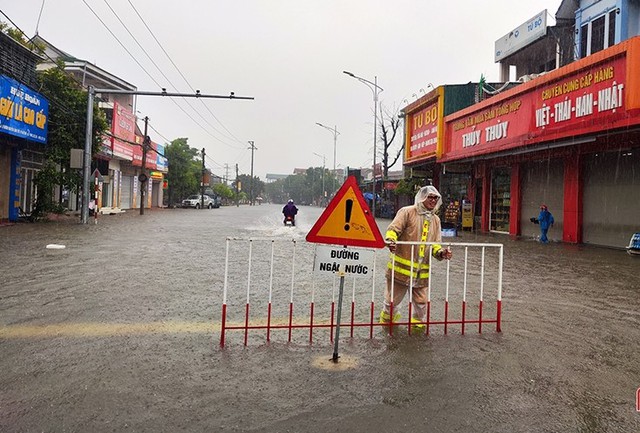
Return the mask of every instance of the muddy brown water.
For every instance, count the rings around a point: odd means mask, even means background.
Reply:
[[[640,258],[612,249],[559,244],[541,245],[531,240],[464,233],[455,241],[504,243],[502,333],[487,325],[483,333],[414,335],[398,332],[391,338],[379,328],[372,339],[342,331],[339,364],[328,362],[334,346],[319,333],[311,346],[301,337],[288,344],[286,334],[274,333],[271,343],[254,334],[246,347],[234,332],[224,350],[219,347],[225,244],[226,236],[296,238],[300,243],[322,210],[302,206],[296,229],[282,227],[280,206],[266,204],[196,211],[191,209],[147,210],[143,217],[134,212],[101,217],[97,225],[79,225],[74,222],[26,223],[0,227],[0,431],[7,432],[245,432],[366,432],[389,431],[483,432],[640,432],[640,414],[635,409],[635,394],[640,385]],[[48,250],[46,244],[64,244],[66,249]],[[389,221],[378,220],[382,230]]]

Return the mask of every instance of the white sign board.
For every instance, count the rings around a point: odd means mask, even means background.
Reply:
[[[373,267],[375,254],[374,250],[358,248],[348,248],[336,246],[319,245],[316,250],[314,265],[314,272],[319,273],[344,274],[344,276],[359,277],[371,277],[373,271]]]
[[[504,36],[495,42],[495,62],[498,62],[513,53],[521,49],[546,35],[547,27],[547,9],[541,12]]]

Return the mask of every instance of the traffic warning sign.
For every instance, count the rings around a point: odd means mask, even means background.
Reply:
[[[385,242],[359,188],[354,176],[349,176],[305,238],[309,242],[341,245],[346,246],[384,248]]]

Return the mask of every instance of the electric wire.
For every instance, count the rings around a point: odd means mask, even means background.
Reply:
[[[125,51],[134,61],[147,75],[159,88],[164,88],[163,87],[135,57],[111,30],[93,8],[88,4],[86,0],[82,0],[85,5],[105,28],[120,45]],[[198,126],[213,138],[225,144],[217,137],[212,134],[208,131],[197,121],[188,113],[185,110],[181,105],[177,103],[174,98],[170,98],[171,101],[189,118]]]
[[[166,55],[169,60],[192,91],[195,92],[195,90],[177,65],[162,45],[149,26],[130,0],[128,2],[137,15],[165,55]],[[216,121],[239,143],[243,144],[243,142],[234,135],[216,116],[205,103],[201,99],[201,102],[203,105]]]
[[[52,98],[51,96],[47,96],[47,99],[51,101],[54,105],[63,111],[64,113],[73,117],[77,117],[84,124],[84,120],[81,115],[71,108],[62,102],[57,99]],[[4,11],[0,10],[0,12],[11,24],[15,29],[19,31],[22,36],[28,40],[30,40],[24,31],[19,27],[13,21]],[[61,70],[66,73],[46,52],[42,52],[49,60],[51,60],[55,67]],[[20,85],[22,85],[29,87],[22,83],[28,67],[25,63],[25,65],[22,72],[22,76],[20,80]],[[70,76],[76,83],[81,84],[74,78],[76,77]],[[10,102],[12,103],[15,96],[16,95],[12,95]],[[21,42],[15,41],[19,44]],[[75,125],[73,124],[66,124],[69,125]],[[37,90],[41,90],[42,86],[41,88]]]
[[[103,0],[103,1],[123,27],[149,60],[177,93],[179,91],[177,87],[162,70],[149,54],[147,51],[129,29],[127,25],[123,21],[115,10],[110,5],[107,0]],[[182,100],[205,122],[215,131],[223,136],[225,135],[216,128],[204,117],[200,111],[196,110],[194,106],[185,98],[183,96]],[[228,146],[233,147],[223,141],[212,135],[215,139]],[[177,102],[173,102],[177,105]],[[195,92],[195,90],[191,89]]]
[[[45,0],[42,0],[42,2],[41,7],[39,12],[35,30],[35,34],[38,35],[38,31],[41,18],[45,3]]]
[[[147,70],[136,58],[129,50],[111,30],[102,19],[87,2],[86,0],[82,0],[86,6],[94,15],[103,26],[112,36],[120,45],[125,51],[134,61],[147,75],[158,87],[158,88],[162,88],[163,86],[155,80],[155,79]]]

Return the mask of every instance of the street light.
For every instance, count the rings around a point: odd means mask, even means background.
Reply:
[[[313,152],[313,154],[323,159],[322,176],[322,200],[324,203],[325,193],[325,181],[324,183],[325,175],[324,177],[325,171],[325,155],[321,155],[317,153]]]
[[[376,161],[376,156],[377,148],[376,150],[377,130],[377,107],[378,97],[379,93],[383,91],[381,87],[377,85],[377,76],[374,77],[374,82],[365,79],[355,75],[352,73],[347,71],[343,71],[343,73],[352,77],[356,79],[366,85],[371,89],[373,93],[374,105],[374,138],[373,161],[373,185],[372,190],[373,194],[372,205],[372,213],[375,219],[376,187],[375,171]]]
[[[254,151],[258,149],[254,146],[254,141],[248,141],[248,142],[250,146],[251,147],[247,148],[251,150],[251,169],[250,190],[250,206],[254,206],[254,178],[253,174],[254,160]]]
[[[333,163],[333,171],[332,190],[333,194],[336,190],[335,185],[335,179],[336,173],[335,175],[336,167],[336,150],[337,136],[339,133],[337,130],[337,126],[334,126],[334,128],[330,128],[320,123],[316,122],[316,126],[317,125],[328,130],[332,132],[334,137],[334,142]]]

